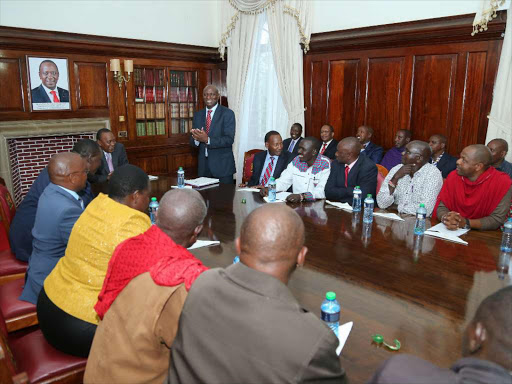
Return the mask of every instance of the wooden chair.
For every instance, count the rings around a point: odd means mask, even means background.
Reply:
[[[6,233],[9,233],[10,225],[14,216],[16,212],[16,208],[13,200],[6,186],[0,184],[0,216],[2,220],[2,223],[5,229]]]
[[[389,171],[383,166],[379,164],[376,164],[378,169],[378,171],[384,178],[388,175]]]
[[[38,324],[37,312],[34,304],[24,301],[18,299],[22,292],[25,280],[24,278],[17,278],[19,279],[12,280],[0,286],[0,311],[2,312],[4,321],[8,332],[12,332],[26,328]]]
[[[385,167],[379,164],[377,164],[378,171],[377,180],[377,186],[376,193],[378,194],[379,191],[385,178],[389,172]]]
[[[247,183],[250,179],[252,175],[253,169],[253,165],[254,155],[257,153],[263,151],[259,149],[253,149],[246,152],[245,151],[244,157],[244,161],[243,174],[242,183]]]
[[[13,334],[8,334],[5,321],[0,311],[0,383],[7,383],[21,384],[30,383],[60,383],[64,384],[82,383],[87,359],[65,354],[55,349],[46,341],[40,329],[30,330]]]

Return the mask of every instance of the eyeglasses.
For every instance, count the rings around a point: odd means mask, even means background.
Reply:
[[[46,71],[48,72],[42,72],[41,74],[45,76],[49,76],[50,75],[55,76],[59,74],[59,72],[57,71],[48,71],[50,72]]]

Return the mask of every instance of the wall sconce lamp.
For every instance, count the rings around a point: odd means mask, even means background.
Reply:
[[[124,69],[127,75],[126,79],[122,74],[120,63],[120,59],[110,59],[110,71],[114,72],[114,79],[118,84],[121,89],[123,82],[127,83],[130,79],[133,71],[133,60],[124,60]]]

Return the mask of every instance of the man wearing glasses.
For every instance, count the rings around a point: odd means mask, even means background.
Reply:
[[[56,86],[59,78],[59,72],[55,63],[50,60],[43,60],[39,67],[39,76],[42,82],[40,86],[31,90],[32,103],[69,103],[69,91]]]

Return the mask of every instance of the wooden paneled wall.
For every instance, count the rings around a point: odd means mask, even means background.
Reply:
[[[469,15],[318,34],[312,35],[310,49],[304,60],[306,121],[306,133],[319,137],[321,125],[328,123],[334,126],[336,139],[355,135],[358,127],[364,124],[372,126],[375,131],[373,141],[387,149],[394,145],[393,139],[397,129],[410,129],[414,139],[426,140],[434,133],[442,133],[448,137],[448,151],[457,156],[467,144],[484,143],[487,127],[487,116],[491,109],[493,87],[497,71],[506,19],[506,12],[500,12],[497,19],[489,23],[489,30],[471,37],[473,15]]]
[[[167,137],[158,136],[137,138],[136,134],[134,85],[133,80],[119,88],[109,69],[109,61],[113,58],[134,60],[134,66],[144,66],[198,72],[198,89],[202,90],[207,84],[215,84],[220,90],[224,104],[226,103],[226,64],[220,60],[217,50],[213,48],[86,35],[6,27],[0,27],[0,121],[93,118],[103,117],[110,119],[111,129],[126,146],[130,162],[141,167],[150,174],[173,174],[179,166],[184,166],[191,172],[196,172],[197,158],[196,151],[188,145],[188,134],[171,135]],[[32,111],[29,97],[30,85],[28,79],[28,56],[64,58],[68,60],[69,87],[71,111]],[[199,96],[199,106],[203,108],[203,99]],[[121,132],[127,136],[117,135]]]

